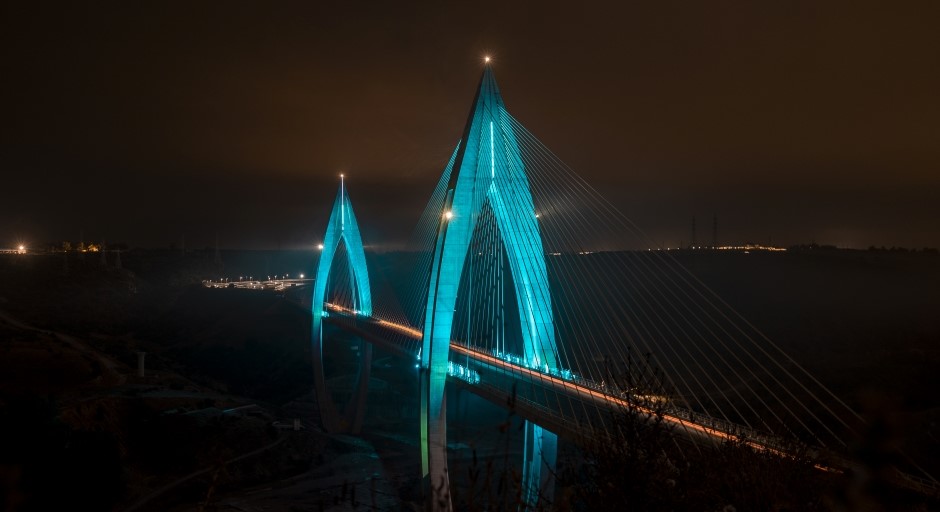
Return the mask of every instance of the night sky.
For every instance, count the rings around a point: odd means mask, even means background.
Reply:
[[[408,237],[463,127],[486,53],[490,55],[508,110],[562,159],[604,193],[656,241],[670,246],[689,242],[692,216],[698,216],[700,241],[710,239],[712,213],[717,214],[722,242],[823,243],[862,248],[871,245],[940,246],[940,2],[686,2],[532,2],[528,3],[268,2],[4,3],[2,17],[2,200],[0,204],[0,247],[73,239],[122,241],[134,246],[167,247],[185,235],[187,248],[211,245],[217,232],[224,248],[310,248],[321,236],[340,172],[345,172],[367,244],[390,248]]]

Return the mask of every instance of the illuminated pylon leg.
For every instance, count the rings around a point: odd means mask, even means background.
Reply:
[[[312,318],[312,327],[311,331],[314,373],[314,389],[318,403],[323,428],[329,432],[359,432],[364,414],[371,368],[372,345],[361,341],[359,371],[354,392],[342,415],[338,414],[326,384],[323,362],[323,317],[329,314],[325,301],[330,270],[340,243],[345,243],[355,300],[354,313],[368,316],[372,314],[371,292],[363,247],[357,222],[343,181],[334,204],[322,246],[315,279],[311,306]]]
[[[557,435],[544,429],[533,422],[525,421],[525,438],[522,480],[525,502],[533,507],[543,501],[551,502],[553,498],[557,455]]]
[[[509,123],[502,116],[503,104],[491,70],[488,65],[484,71],[472,110],[457,151],[441,216],[430,277],[421,356],[421,425],[422,469],[428,480],[434,510],[451,510],[447,468],[445,386],[456,302],[462,273],[477,220],[486,204],[492,208],[500,237],[506,248],[521,326],[522,340],[526,366],[544,371],[557,368],[557,350],[545,255],[531,193],[516,138]],[[532,449],[525,449],[523,496],[550,495],[551,489],[543,489],[554,472],[556,437],[534,425],[529,427]]]
[[[448,511],[452,509],[447,461],[446,434],[446,399],[444,387],[446,382],[448,357],[450,344],[450,331],[448,327],[446,338],[441,339],[429,337],[426,328],[421,354],[420,391],[420,413],[422,475],[426,478],[425,488],[432,510]],[[441,216],[431,272],[432,276],[428,299],[429,311],[435,302],[435,296],[440,287],[434,284],[442,278],[448,282],[452,281],[449,272],[443,273],[441,257],[449,226],[450,214],[445,213]],[[445,212],[450,211],[454,191],[448,191],[444,206]],[[430,314],[433,323],[434,313]],[[453,309],[451,305],[451,317]]]

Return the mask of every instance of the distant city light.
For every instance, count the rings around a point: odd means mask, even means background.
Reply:
[[[317,250],[322,250],[324,249],[324,245],[322,244],[318,244],[317,248],[319,249]]]
[[[19,244],[18,249],[20,252],[24,252],[25,251],[25,247],[24,245],[20,245]]]
[[[453,218],[453,212],[451,211],[446,211],[444,214],[445,219],[449,220]]]
[[[304,277],[304,274],[300,274],[300,279],[304,279],[305,275]]]
[[[776,252],[781,251],[786,251],[786,248],[771,246],[765,246],[757,244],[744,244],[746,245],[732,246],[720,246],[712,248],[718,250],[747,251],[751,250],[768,251]]]

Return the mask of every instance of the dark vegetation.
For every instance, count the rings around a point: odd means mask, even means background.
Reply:
[[[355,502],[366,509],[383,495],[395,504],[421,501],[409,440],[415,427],[410,361],[401,363],[376,355],[376,391],[370,394],[369,449],[379,450],[396,488],[384,490],[329,480],[340,459],[361,466],[369,453],[326,438],[310,428],[297,435],[273,429],[272,422],[301,418],[305,427],[316,426],[315,404],[310,400],[308,321],[302,309],[272,293],[203,289],[200,279],[253,272],[310,272],[309,254],[225,254],[225,270],[214,264],[211,252],[130,251],[122,255],[122,268],[101,265],[97,256],[6,256],[0,259],[0,311],[45,333],[0,320],[0,510],[122,510],[194,471],[208,471],[147,502],[140,511],[210,504],[235,490],[308,472],[325,482],[310,507]],[[777,254],[676,253],[680,261],[867,418],[871,428],[854,448],[869,470],[865,475],[825,476],[802,461],[768,457],[734,444],[700,452],[672,442],[664,425],[640,421],[625,410],[617,436],[569,451],[558,471],[557,508],[648,510],[833,510],[925,509],[937,503],[889,490],[879,475],[893,446],[901,446],[936,473],[940,452],[940,376],[940,258],[930,251],[841,251],[816,248]],[[517,504],[519,478],[512,462],[517,455],[518,420],[500,412],[476,414],[478,433],[454,437],[454,480],[468,484],[456,494],[466,508],[483,508],[485,503]],[[146,352],[147,377],[136,377],[137,351]],[[231,460],[283,439],[282,443],[252,458]],[[256,412],[233,414],[222,411],[253,404]]]
[[[725,444],[696,446],[675,438],[674,432],[658,419],[651,420],[634,410],[621,411],[616,430],[607,438],[586,440],[585,457],[569,465],[561,474],[561,488],[565,491],[559,498],[564,507],[579,510],[595,510],[602,508],[625,510],[824,510],[834,485],[832,477],[815,470],[812,463],[803,458],[787,459],[764,453],[756,453],[741,443],[729,442]]]
[[[77,429],[59,419],[56,404],[44,399],[33,397],[15,397],[6,401],[0,411],[0,438],[3,442],[0,458],[0,505],[5,510],[66,510],[74,503],[81,503],[89,510],[108,510],[124,493],[124,479],[117,438],[100,431]]]
[[[304,395],[310,383],[304,313],[270,293],[236,298],[228,289],[210,297],[198,282],[219,270],[201,254],[131,252],[122,256],[122,268],[102,264],[97,254],[10,257],[0,263],[0,366],[0,510],[124,509],[184,476],[207,469],[206,473],[149,502],[150,509],[158,510],[175,500],[205,501],[207,488],[264,481],[305,471],[313,458],[323,454],[323,440],[313,432],[306,436],[274,430],[273,420],[289,421],[299,413],[289,409],[291,400]],[[275,448],[243,461],[229,463],[239,456],[281,441]],[[146,377],[137,377],[137,351],[146,352]],[[228,413],[224,410],[247,406],[249,411]]]
[[[746,438],[717,443],[693,443],[662,421],[660,410],[651,417],[633,407],[618,412],[614,422],[616,428],[606,437],[585,439],[578,455],[570,458],[560,472],[556,505],[563,509],[582,510],[606,509],[656,511],[679,510],[767,510],[774,511],[831,510],[871,511],[892,510],[927,510],[938,505],[937,499],[899,488],[891,481],[891,466],[898,458],[878,425],[872,428],[857,454],[862,466],[844,473],[821,471],[816,463],[827,464],[808,452],[807,447],[793,444],[789,451],[791,457],[756,451],[746,445]]]

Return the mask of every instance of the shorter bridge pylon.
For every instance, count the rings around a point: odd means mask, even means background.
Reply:
[[[358,432],[361,427],[365,409],[372,358],[372,345],[361,341],[359,374],[355,381],[353,393],[342,414],[339,414],[327,387],[323,363],[323,317],[328,314],[326,303],[327,282],[340,242],[344,243],[351,275],[354,301],[353,313],[368,316],[372,314],[371,290],[361,236],[345,184],[343,175],[341,175],[341,186],[336,198],[320,250],[320,255],[315,278],[311,309],[312,317],[312,355],[314,370],[314,389],[320,412],[322,426],[328,432]]]

